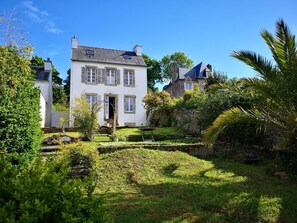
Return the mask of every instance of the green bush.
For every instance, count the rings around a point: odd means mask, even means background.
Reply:
[[[103,197],[94,194],[95,184],[95,177],[91,175],[83,179],[69,178],[69,174],[71,171],[70,161],[63,154],[64,159],[57,159],[60,161],[55,161],[51,158],[46,161],[42,161],[40,157],[34,160],[30,165],[25,168],[21,169],[19,165],[13,165],[6,160],[6,154],[0,157],[0,219],[4,222],[111,222],[110,216],[103,206]],[[59,162],[66,159],[68,161],[64,163]]]
[[[19,55],[17,50],[13,47],[4,47],[0,46],[0,125],[0,148],[12,154],[14,163],[27,162],[33,158],[37,151],[40,145],[41,137],[39,106],[39,89],[34,88],[34,84],[32,81],[33,77],[29,65],[29,61]]]

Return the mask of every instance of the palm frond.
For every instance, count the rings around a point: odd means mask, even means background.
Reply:
[[[265,80],[272,80],[275,78],[277,71],[275,67],[273,66],[272,62],[265,58],[260,55],[257,55],[256,53],[249,51],[234,51],[231,55],[231,56],[240,60],[249,66],[257,72],[260,77],[261,78]]]
[[[219,115],[209,128],[204,132],[203,137],[204,141],[208,143],[213,144],[221,133],[227,128],[236,124],[242,123],[246,123],[258,121],[261,121],[261,119],[262,118],[258,119],[257,118],[259,115],[257,111],[251,112],[247,111],[242,108],[238,107],[234,107],[225,111],[220,115]]]

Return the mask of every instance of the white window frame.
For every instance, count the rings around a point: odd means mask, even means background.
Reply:
[[[86,98],[90,105],[90,107],[97,103],[98,97],[96,94],[86,94]]]
[[[87,83],[96,83],[96,68],[94,67],[86,67],[86,74],[87,72],[86,79]]]
[[[124,73],[124,86],[134,86],[135,84],[135,72],[132,70],[125,70]]]
[[[187,82],[185,84],[185,90],[192,90],[193,88],[192,89],[193,83]]]
[[[116,76],[117,72],[116,69],[111,68],[107,68],[106,71],[106,84],[109,85],[115,85],[116,83]]]
[[[133,114],[137,113],[136,112],[136,96],[130,95],[125,95],[124,98],[124,113]]]

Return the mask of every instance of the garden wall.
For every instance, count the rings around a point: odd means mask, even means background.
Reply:
[[[175,121],[176,121],[176,125],[184,129],[194,133],[199,133],[200,135],[200,128],[198,128],[196,109],[174,109],[173,114],[172,114]]]

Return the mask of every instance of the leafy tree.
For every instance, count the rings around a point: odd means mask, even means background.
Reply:
[[[228,78],[226,74],[220,71],[213,70],[209,75],[207,79],[206,80],[205,90],[206,88],[207,90],[209,86],[215,84],[220,84],[218,83],[224,84],[222,83],[227,83]]]
[[[78,127],[82,134],[83,134],[83,138],[84,138],[90,141],[93,141],[95,132],[98,128],[98,113],[100,109],[99,103],[95,103],[90,105],[89,103],[85,97],[80,97],[82,98],[75,98],[73,101],[71,111],[72,109],[72,112],[74,127]]]
[[[162,81],[167,81],[171,79],[172,75],[172,73],[171,68],[173,63],[176,63],[178,67],[185,68],[190,68],[194,66],[193,61],[186,56],[183,52],[176,52],[173,54],[164,56],[160,62],[161,66],[162,74]]]
[[[64,85],[64,90],[66,95],[67,101],[68,104],[70,100],[70,83],[71,73],[71,69],[68,69],[67,74],[67,76],[65,80],[63,81]]]
[[[29,65],[29,61],[19,54],[17,48],[13,46],[5,46],[7,47],[0,46],[0,125],[0,149],[8,152],[13,155],[13,159],[18,163],[22,161],[27,161],[32,158],[39,148],[41,135],[39,107],[39,93],[38,89],[34,88],[33,77]]]
[[[164,91],[158,91],[157,89],[157,91],[151,94],[147,94],[143,99],[144,104],[145,102],[145,107],[147,111],[147,116],[149,117],[151,126],[152,125],[163,126],[170,126],[172,121],[172,116],[171,112],[172,106],[172,100],[169,93]]]
[[[63,86],[55,84],[53,86],[53,104],[57,104],[66,105],[67,97],[64,90]]]
[[[148,56],[144,54],[142,56],[144,60],[147,65],[147,84],[150,89],[154,91],[158,90],[157,89],[155,86],[156,83],[161,82],[162,82],[161,67],[160,62],[154,59],[152,59]]]
[[[204,139],[212,144],[222,132],[231,126],[241,123],[257,123],[260,129],[264,129],[270,126],[279,129],[275,133],[279,138],[279,142],[277,148],[287,149],[296,151],[297,139],[297,52],[295,38],[283,20],[276,21],[276,33],[275,38],[271,33],[266,30],[261,31],[261,35],[271,51],[274,60],[273,62],[255,53],[248,51],[241,51],[235,52],[231,55],[240,60],[254,69],[260,78],[250,78],[243,81],[246,87],[254,89],[254,95],[261,99],[250,109],[244,109],[240,107],[234,107],[222,113],[205,132]]]

